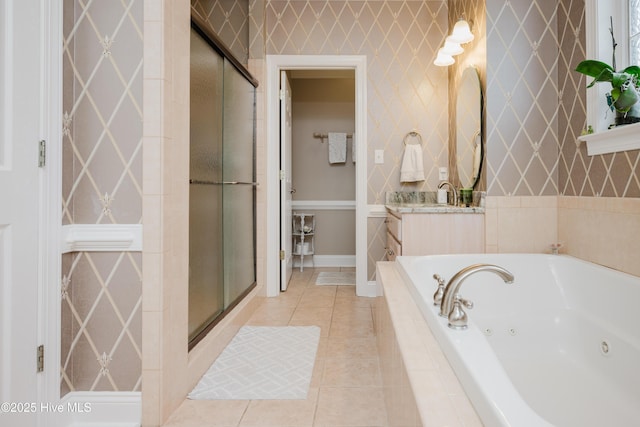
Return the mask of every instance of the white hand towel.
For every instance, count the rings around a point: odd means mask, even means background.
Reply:
[[[328,139],[329,163],[345,163],[346,161],[347,144],[346,143],[346,133],[342,133],[328,132]]]
[[[405,146],[403,160],[401,167],[401,171],[400,182],[408,182],[423,181],[424,179],[423,160],[423,154],[421,145],[417,144],[410,144]]]

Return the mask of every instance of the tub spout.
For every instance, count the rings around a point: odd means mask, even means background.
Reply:
[[[501,277],[505,283],[513,283],[515,277],[509,271],[499,266],[491,264],[475,264],[464,268],[454,275],[445,287],[444,294],[442,298],[441,306],[439,315],[443,317],[450,317],[455,307],[456,313],[454,312],[455,322],[450,322],[449,326],[455,329],[466,329],[466,316],[459,305],[462,299],[458,294],[462,283],[471,275],[475,273],[485,271],[494,273]]]

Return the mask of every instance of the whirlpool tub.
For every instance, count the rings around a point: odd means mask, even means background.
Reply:
[[[537,427],[542,426],[575,427],[640,425],[640,278],[566,256],[517,254],[483,254],[413,257],[398,257],[396,261],[414,299],[485,426]],[[496,275],[489,272],[479,272],[468,276],[461,286],[460,295],[474,303],[473,309],[466,309],[469,327],[465,330],[449,329],[446,318],[438,316],[439,308],[433,305],[433,295],[438,285],[432,275],[437,274],[448,281],[462,268],[477,263],[495,264],[509,270],[515,277],[513,284],[507,284]]]

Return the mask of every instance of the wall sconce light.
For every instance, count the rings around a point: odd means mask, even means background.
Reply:
[[[464,50],[459,43],[454,42],[449,40],[449,36],[445,41],[444,46],[439,50],[446,54],[451,56],[455,56],[461,54]]]
[[[461,45],[462,44],[467,43],[473,40],[474,36],[470,29],[469,23],[465,19],[461,19],[456,22],[450,36],[449,35],[445,40],[443,47],[438,52],[436,59],[434,60],[434,64],[438,66],[447,66],[452,65],[455,61],[452,56],[461,54],[464,50]]]
[[[473,33],[471,32],[469,23],[463,19],[459,19],[456,23],[451,34],[447,39],[448,40],[461,44],[467,43],[473,41],[474,37]]]
[[[452,65],[455,61],[452,55],[443,52],[443,48],[441,48],[438,52],[436,59],[434,60],[434,64],[437,66],[447,66]]]

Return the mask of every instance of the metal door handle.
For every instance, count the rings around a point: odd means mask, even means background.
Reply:
[[[223,181],[219,182],[215,181],[208,181],[196,180],[190,179],[189,182],[190,184],[203,185],[248,185],[257,186],[260,184],[257,182],[253,182],[231,181]]]

